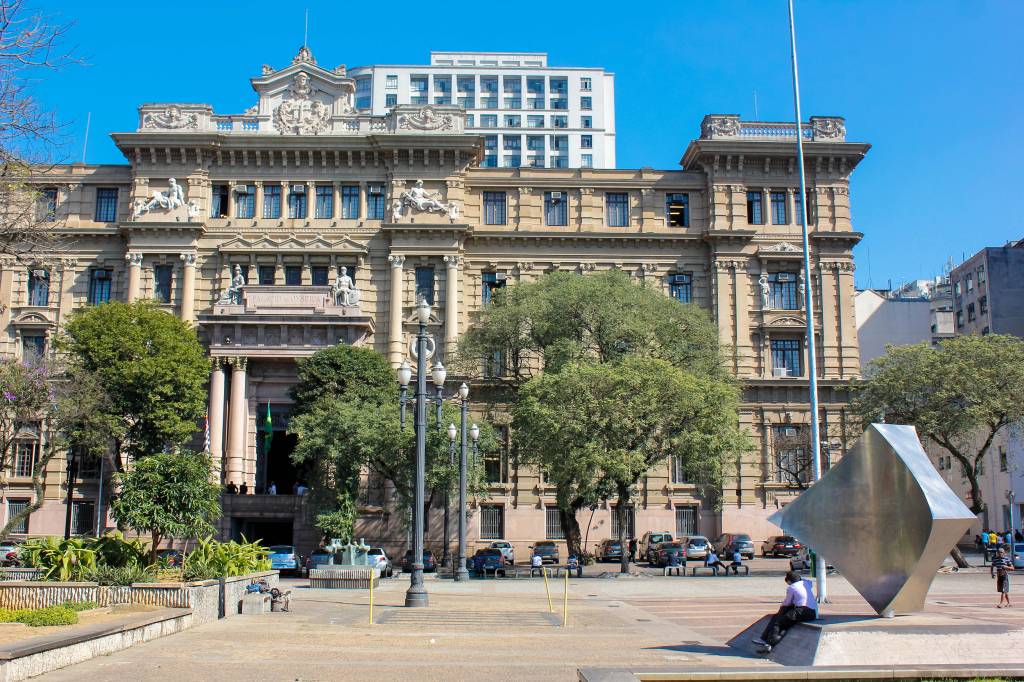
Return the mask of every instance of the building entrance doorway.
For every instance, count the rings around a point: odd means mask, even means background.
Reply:
[[[272,481],[276,486],[277,495],[292,494],[296,484],[300,482],[300,472],[290,458],[297,442],[297,435],[275,430],[268,450],[265,455],[265,470],[264,485],[265,489]]]
[[[260,541],[264,547],[275,545],[294,545],[293,521],[289,520],[285,521],[274,521],[259,519],[237,518],[232,518],[232,539],[239,541],[244,537],[248,542]]]

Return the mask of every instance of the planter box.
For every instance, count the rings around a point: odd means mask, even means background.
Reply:
[[[33,568],[11,567],[0,568],[0,582],[5,582],[14,580],[27,581],[40,579],[43,573],[42,569]]]

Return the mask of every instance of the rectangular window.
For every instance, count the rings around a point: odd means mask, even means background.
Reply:
[[[556,110],[568,110],[568,100],[564,98],[556,98],[552,97],[550,101],[550,108]]]
[[[469,75],[471,76],[457,76],[457,88],[460,93],[474,93],[476,89],[475,80],[475,76]]]
[[[580,140],[580,145],[582,149],[591,149],[593,144],[592,139],[592,135],[581,135]]]
[[[965,280],[966,288],[966,292],[972,292],[974,287],[973,276],[970,272],[966,276]]]
[[[497,167],[497,162],[498,158],[496,154],[485,154],[485,155],[481,163],[481,167],[488,168],[493,168]]]
[[[581,154],[581,168],[593,168],[593,154]]]
[[[504,118],[504,126],[508,128],[517,128],[521,127],[521,115],[506,115]]]
[[[49,302],[49,272],[44,269],[34,269],[29,272],[28,285],[28,306],[47,306]]]
[[[410,92],[415,95],[421,95],[426,93],[428,88],[428,76],[410,76]]]
[[[275,284],[276,272],[276,266],[272,265],[259,265],[257,269],[258,277],[258,284],[266,286],[273,285]]]
[[[488,128],[493,128],[497,127],[497,114],[482,114],[480,117],[480,123],[481,127]]]
[[[357,109],[367,109],[371,108],[371,104],[372,82],[370,78],[358,78],[355,84],[355,100],[354,104]]]
[[[434,268],[430,266],[422,266],[415,269],[415,287],[417,301],[422,295],[431,306],[434,302],[434,289],[435,277]]]
[[[385,82],[385,87],[389,89],[393,89],[398,87],[398,78],[397,74],[390,74],[386,75]]]
[[[385,106],[389,108],[397,106],[397,93],[385,93]]]
[[[549,80],[549,87],[551,95],[564,95],[568,94],[568,79],[564,77],[551,77]]]
[[[281,186],[277,185],[266,185],[263,190],[263,218],[268,219],[277,219],[281,217]]]
[[[976,320],[976,315],[975,304],[972,302],[967,305],[967,314],[968,322],[972,322]]]
[[[676,529],[676,537],[680,538],[692,536],[698,534],[697,525],[697,507],[678,507],[675,509]]]
[[[533,168],[544,168],[544,158],[543,153],[539,155],[530,155],[528,158],[528,165]]]
[[[385,216],[385,198],[384,187],[381,185],[369,185],[367,188],[367,219],[372,220],[383,220]]]
[[[29,505],[30,501],[27,499],[8,499],[7,505],[8,519],[9,520],[22,513]],[[30,514],[28,515],[18,524],[11,529],[11,533],[22,534],[28,534]]]
[[[543,77],[527,77],[527,94],[543,96],[545,93],[545,82]]]
[[[978,301],[979,305],[979,310],[980,314],[984,315],[988,313],[987,295],[985,296],[981,296]]]
[[[769,308],[781,310],[799,310],[797,278],[796,274],[780,272],[768,274],[769,288]]]
[[[496,505],[481,505],[480,530],[480,538],[483,540],[495,540],[504,538],[504,507]]]
[[[497,94],[498,90],[498,80],[497,76],[480,76],[480,86],[481,92],[489,94]]]
[[[506,150],[520,150],[522,145],[522,139],[520,135],[503,135],[503,148]]]
[[[503,444],[502,452],[488,455],[484,457],[484,468],[485,480],[489,483],[504,483],[508,481],[508,457]]]
[[[606,193],[606,217],[607,225],[611,227],[625,227],[629,225],[629,197],[628,193]]]
[[[307,216],[307,198],[305,189],[305,185],[296,184],[291,186],[288,197],[289,211],[289,219],[305,219]]]
[[[475,127],[475,119],[473,114],[466,114],[465,123],[466,128],[471,128]]]
[[[502,225],[506,224],[506,215],[507,197],[505,192],[488,192],[484,191],[484,224],[489,225]]]
[[[998,453],[999,463],[999,470],[1002,472],[1008,472],[1008,458],[1006,450],[1001,446]]]
[[[545,535],[546,539],[559,540],[564,538],[564,533],[561,525],[558,506],[545,506]]]
[[[964,323],[962,310],[956,310],[956,327],[962,327]]]
[[[285,284],[288,286],[297,286],[301,285],[302,273],[302,266],[296,265],[285,265]]]
[[[34,365],[39,364],[45,358],[46,352],[46,336],[38,334],[22,334],[22,341],[23,363],[30,365]]]
[[[158,302],[166,304],[171,302],[172,293],[173,271],[173,266],[165,264],[154,266],[154,297]]]
[[[552,115],[552,128],[568,128],[568,117],[563,115]]]
[[[223,218],[227,217],[228,213],[229,189],[228,185],[221,184],[212,186],[212,199],[210,216],[213,218]]]
[[[41,217],[44,221],[51,222],[56,221],[56,216],[58,196],[58,192],[57,188],[45,188],[41,191],[39,199]]]
[[[770,192],[770,198],[773,224],[780,225],[788,224],[786,205],[786,192]]]
[[[692,273],[674,273],[668,275],[669,281],[669,289],[671,297],[683,303],[692,303]]]
[[[761,191],[747,191],[747,216],[748,224],[755,225],[760,225],[764,224],[763,207],[763,195]]]
[[[496,291],[505,287],[506,283],[506,277],[504,273],[500,274],[495,272],[485,272],[481,274],[482,288],[482,303],[487,306],[492,300]]]
[[[802,376],[802,358],[801,341],[797,339],[772,339],[770,344],[773,376],[780,377],[795,377]]]
[[[38,443],[34,442],[18,442],[16,445],[16,452],[13,475],[17,477],[27,478],[33,475],[38,453]]]
[[[569,140],[567,135],[551,135],[551,149],[554,151],[567,152],[569,147]]]
[[[553,191],[544,193],[545,217],[545,226],[567,226],[567,200],[565,192]]]
[[[488,135],[484,137],[484,146],[485,150],[496,150],[498,145],[498,135]]]
[[[505,97],[504,102],[504,109],[522,109],[522,99],[519,97]]]
[[[977,271],[977,282],[979,286],[985,283],[985,273],[984,266],[978,266]]]
[[[95,529],[95,505],[93,501],[72,501],[72,526],[71,531],[73,535],[88,535],[94,533]]]
[[[311,266],[311,282],[313,286],[328,286],[328,266]]]
[[[527,149],[530,151],[538,151],[543,153],[545,149],[545,138],[541,135],[527,135]]]
[[[675,227],[687,227],[689,222],[688,201],[688,193],[670,193],[666,195],[666,219],[668,226]]]
[[[544,128],[544,121],[545,117],[542,115],[528,115],[527,118],[527,127],[534,128]]]
[[[807,190],[807,204],[809,207],[809,212],[807,218],[808,225],[814,225],[816,221],[816,207],[814,197],[815,196],[812,190]],[[794,193],[795,215],[795,220],[796,224],[802,224],[803,218],[803,202],[798,191]]]
[[[626,509],[626,525],[624,537],[629,538],[635,537],[635,509],[631,506]],[[611,506],[611,513],[612,520],[611,529],[611,538],[619,538],[619,529],[620,525],[618,519],[617,506]]]
[[[91,270],[88,298],[88,304],[96,305],[109,302],[111,293],[112,271],[108,269],[98,268]]]
[[[235,209],[236,217],[244,219],[250,219],[255,217],[255,185],[244,185],[236,187],[235,195]]]
[[[95,222],[115,222],[117,218],[118,188],[104,188],[100,187],[96,191]]]
[[[333,200],[333,186],[327,185],[317,185],[315,189],[316,198],[315,201],[315,217],[318,219],[328,219],[333,218],[334,213]]]
[[[810,462],[802,436],[800,427],[791,425],[773,426],[773,447],[775,451],[776,473],[776,482],[789,484],[806,483],[810,481]]]
[[[592,79],[589,77],[581,77],[580,82],[580,91],[592,91]]]
[[[588,96],[584,96],[580,98],[580,106],[581,110],[592,110],[592,97]]]
[[[674,455],[670,457],[670,476],[672,484],[687,484],[691,482],[688,472],[684,466],[685,462],[685,458]]]
[[[359,219],[359,186],[341,186],[342,213],[342,219],[355,220]]]
[[[581,127],[585,129],[591,129],[593,126],[593,121],[592,116],[581,116]]]

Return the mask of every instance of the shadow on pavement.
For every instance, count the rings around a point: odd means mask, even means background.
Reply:
[[[764,660],[763,656],[758,655],[744,651],[725,645],[706,645],[685,643],[676,645],[667,645],[652,647],[646,647],[645,650],[662,651],[668,651],[719,656],[727,656],[733,658],[744,658],[758,660]]]

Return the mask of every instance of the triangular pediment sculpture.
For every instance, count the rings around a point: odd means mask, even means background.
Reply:
[[[814,485],[769,519],[826,558],[881,616],[921,611],[932,581],[946,554],[977,518],[941,478],[924,451],[913,425],[871,424],[849,453]]]

